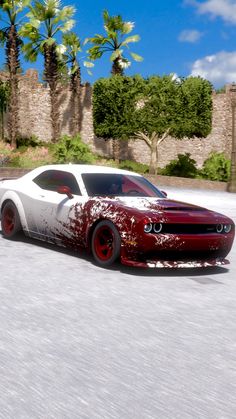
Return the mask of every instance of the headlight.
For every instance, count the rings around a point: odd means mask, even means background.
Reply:
[[[155,223],[153,228],[155,233],[160,233],[162,229],[162,224],[160,223]]]
[[[146,233],[150,233],[152,230],[152,224],[150,223],[146,224],[144,226],[144,232]]]
[[[229,224],[226,225],[225,224],[223,228],[225,233],[229,233],[231,230],[232,226]]]
[[[221,233],[222,232],[224,228],[223,224],[218,224],[216,227],[216,229],[217,233]]]

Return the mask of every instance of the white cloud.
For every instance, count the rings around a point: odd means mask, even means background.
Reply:
[[[209,0],[202,2],[197,1],[193,0],[185,0],[185,4],[187,4],[192,5],[196,7],[199,14],[208,14],[212,17],[218,17],[222,18],[225,22],[230,22],[228,23],[236,24],[236,1],[234,0]]]
[[[194,43],[198,41],[202,36],[203,35],[200,31],[196,30],[183,30],[180,34],[178,38],[180,42],[185,42]]]
[[[196,60],[192,65],[191,74],[193,76],[200,76],[210,81],[216,87],[218,87],[228,83],[236,82],[236,52],[227,52],[223,51],[213,55],[207,56],[201,59]]]

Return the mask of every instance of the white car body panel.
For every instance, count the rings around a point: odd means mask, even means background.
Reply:
[[[0,181],[0,210],[5,200],[11,200],[16,206],[18,210],[22,227],[25,233],[32,237],[45,240],[45,235],[50,241],[51,235],[51,231],[57,228],[68,220],[68,216],[71,209],[75,203],[84,203],[89,199],[83,182],[81,177],[81,173],[131,173],[127,171],[114,168],[85,165],[58,164],[39,167],[17,179],[13,179]],[[70,199],[66,196],[53,191],[49,191],[41,188],[36,184],[32,180],[46,170],[58,170],[68,172],[73,174],[79,186],[82,195],[74,195],[73,199]]]

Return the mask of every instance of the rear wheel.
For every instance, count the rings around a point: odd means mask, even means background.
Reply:
[[[91,246],[93,255],[96,262],[101,266],[109,266],[113,263],[119,258],[120,254],[121,239],[119,233],[113,223],[109,221],[101,221],[95,228],[92,237],[92,242]]]
[[[1,224],[2,229],[2,233],[4,237],[10,239],[16,237],[18,234],[22,229],[19,214],[17,209],[13,202],[9,201],[5,205],[2,211]]]

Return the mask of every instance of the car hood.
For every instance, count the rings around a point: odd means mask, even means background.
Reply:
[[[196,205],[178,201],[166,198],[124,197],[118,197],[117,200],[117,204],[120,206],[132,209],[135,212],[151,218],[156,218],[164,217],[162,221],[169,222],[184,222],[211,223],[232,222],[229,218],[223,215],[218,213]]]
[[[185,211],[183,212],[190,211],[206,211],[206,209],[202,207],[191,204],[173,200],[165,198],[139,197],[122,197],[117,199],[121,204],[130,207],[135,208],[141,211],[145,211],[150,210],[154,212],[171,211]]]

